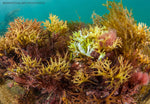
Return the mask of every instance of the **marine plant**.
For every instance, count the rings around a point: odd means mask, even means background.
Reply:
[[[109,86],[113,87],[114,86],[116,87],[124,82],[125,82],[130,78],[130,74],[132,70],[133,67],[130,65],[128,61],[124,61],[122,56],[119,56],[118,59],[119,64],[120,65],[111,67],[111,63],[112,64],[110,60],[105,59],[104,61],[98,61],[92,65],[92,68],[96,68],[98,70],[93,71],[93,76],[102,76],[107,79],[110,79],[107,81],[106,79],[106,83],[107,83],[111,84]]]
[[[8,81],[11,82],[7,84],[10,89],[17,85],[22,89],[22,93],[19,94],[14,101],[21,104],[93,104],[137,104],[144,101],[147,97],[150,90],[149,78],[150,70],[150,64],[149,31],[149,27],[142,23],[137,24],[129,11],[123,7],[122,2],[108,1],[105,5],[110,12],[102,16],[95,13],[92,16],[94,24],[85,24],[81,22],[73,22],[67,23],[67,21],[60,20],[57,15],[50,14],[49,19],[44,22],[40,22],[18,18],[13,22],[11,22],[7,33],[0,38],[0,73],[1,85]],[[10,98],[9,94],[6,98]],[[3,94],[1,89],[0,93]],[[2,99],[0,95],[0,100]]]
[[[118,3],[117,3],[114,1],[107,1],[107,3],[103,5],[106,6],[109,11],[109,14],[106,14],[102,16],[99,16],[95,13],[93,13],[93,21],[99,21],[95,24],[100,25],[102,25],[108,28],[115,29],[117,33],[117,36],[121,38],[122,40],[122,45],[125,46],[120,49],[120,50],[125,56],[130,58],[137,57],[136,55],[133,55],[137,49],[139,51],[143,49],[143,47],[147,47],[148,49],[149,42],[150,40],[149,35],[150,37],[149,29],[145,24],[141,23],[137,24],[132,15],[132,14],[131,10],[130,13],[126,7],[125,10],[122,4],[122,1]]]
[[[67,31],[68,27],[67,26],[67,21],[64,22],[62,19],[61,22],[58,18],[58,16],[50,14],[49,17],[50,21],[48,20],[45,21],[47,22],[43,22],[45,27],[48,29],[46,30],[48,30],[53,33],[53,32],[56,33],[62,33],[66,31]]]
[[[12,77],[16,83],[17,82],[20,85],[27,89],[24,90],[30,91],[30,89],[37,89],[38,92],[42,94],[49,93],[55,93],[59,94],[57,96],[61,96],[61,92],[62,88],[61,84],[63,84],[63,80],[67,80],[70,75],[69,64],[66,59],[67,54],[66,54],[63,59],[60,55],[57,59],[56,56],[54,59],[50,58],[49,62],[48,60],[45,66],[41,61],[42,60],[37,61],[36,59],[33,59],[29,56],[22,55],[22,62],[17,65],[15,64],[7,70],[11,71],[7,74],[9,75],[13,75]],[[56,96],[57,99],[58,101],[59,99],[57,98]]]
[[[96,51],[99,55],[98,59],[100,60],[105,56],[105,52],[107,52],[121,46],[121,39],[117,37],[115,31],[113,30],[108,30],[104,28],[106,27],[102,27],[94,26],[95,27],[89,26],[89,29],[86,28],[78,31],[79,32],[74,32],[72,37],[71,38],[71,39],[69,47],[70,51],[72,51],[74,56],[78,57],[78,56],[80,57],[81,55],[85,55],[85,56],[93,58],[92,53],[92,52]]]
[[[43,23],[46,28],[46,30],[47,30],[49,34],[48,35],[49,39],[53,39],[51,41],[53,45],[53,48],[58,48],[56,49],[52,49],[54,50],[58,50],[58,49],[62,51],[63,49],[60,48],[64,47],[66,50],[68,39],[69,41],[69,37],[68,37],[70,33],[68,32],[69,28],[67,25],[67,21],[64,22],[63,20],[59,20],[58,16],[51,14],[49,16],[50,21],[48,20],[47,20],[44,22]]]
[[[20,47],[25,48],[26,48],[28,44],[35,43],[41,43],[42,40],[44,36],[43,35],[43,30],[41,26],[41,23],[36,21],[37,20],[31,21],[33,20],[26,20],[25,22],[24,18],[19,18],[18,16],[18,18],[13,21],[15,22],[11,22],[9,23],[10,27],[9,26],[7,33],[6,31],[5,37],[2,37],[0,41],[4,43],[1,46],[0,52],[1,51],[2,53],[1,54],[7,55],[10,51],[14,50]]]

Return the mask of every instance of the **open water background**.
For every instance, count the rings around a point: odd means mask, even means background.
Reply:
[[[8,22],[13,20],[13,17],[23,16],[25,19],[36,19],[39,21],[44,21],[49,18],[49,13],[55,14],[55,15],[59,16],[60,19],[69,21],[72,20],[74,21],[79,20],[79,16],[82,22],[91,23],[92,23],[91,14],[92,14],[94,10],[97,14],[102,15],[109,12],[107,10],[102,4],[106,3],[107,0],[0,0],[0,31],[5,28],[7,28],[7,26]],[[123,1],[123,5],[129,9],[132,9],[133,15],[135,19],[138,22],[143,22],[150,26],[150,0],[122,0]],[[116,1],[120,1],[121,0],[116,0]]]

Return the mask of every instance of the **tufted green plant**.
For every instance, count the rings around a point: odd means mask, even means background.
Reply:
[[[82,31],[77,31],[79,32],[74,32],[72,37],[71,38],[70,46],[69,47],[71,51],[72,51],[74,56],[77,56],[84,55],[88,57],[93,57],[90,55],[93,50],[94,52],[94,48],[93,44],[94,46],[94,41],[92,39],[88,38],[88,35],[84,35],[83,36]]]
[[[108,30],[104,27],[94,26],[89,26],[89,29],[85,28],[77,32],[74,32],[72,37],[69,38],[71,39],[69,47],[70,51],[72,51],[74,57],[82,57],[82,55],[92,58],[91,53],[95,51],[96,52],[100,54],[98,59],[100,60],[105,56],[105,52],[110,51],[118,47],[121,47],[121,43],[122,43],[120,38],[118,38],[113,30]]]

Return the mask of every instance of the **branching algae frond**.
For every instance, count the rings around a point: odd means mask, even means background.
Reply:
[[[69,31],[68,33],[69,28],[67,24],[67,21],[60,20],[58,17],[58,16],[51,14],[49,16],[49,20],[47,20],[44,22],[43,23],[46,28],[45,29],[47,32],[46,36],[48,36],[48,41],[52,41],[51,42],[53,46],[53,48],[60,50],[67,47],[67,45],[69,38]]]
[[[25,56],[23,53],[22,58],[22,63],[19,65],[14,65],[13,68],[9,69],[10,71],[14,72],[18,75],[23,74],[28,74],[32,72],[35,73],[33,72],[37,69],[35,68],[40,68],[41,61],[39,60],[38,62],[35,58],[34,60],[29,56]]]
[[[10,40],[12,40],[12,43],[10,44],[15,44],[13,45],[18,44],[24,46],[25,46],[30,43],[34,43],[39,42],[41,41],[41,37],[40,37],[42,34],[42,30],[43,32],[41,25],[41,23],[36,21],[37,20],[31,21],[33,20],[25,20],[22,18],[17,18],[19,19],[15,19],[15,21],[10,23],[9,25],[11,26],[8,28],[8,31],[5,36]]]
[[[127,78],[130,78],[130,74],[132,70],[133,67],[129,63],[128,61],[124,61],[123,57],[121,56],[118,57],[119,64],[120,65],[118,65],[111,67],[112,62],[110,60],[106,59],[102,61],[98,61],[92,65],[92,68],[96,68],[97,69],[95,72],[94,70],[92,75],[95,76],[102,76],[107,79],[109,80],[105,82],[110,84],[109,86],[113,87],[114,86],[116,87],[124,82],[125,82],[129,79]]]
[[[61,20],[61,22],[58,18],[58,16],[50,14],[49,17],[50,21],[48,20],[45,21],[47,22],[43,22],[45,27],[47,28],[47,30],[51,31],[49,32],[59,33],[63,33],[67,31],[68,30],[67,25],[67,21],[65,21],[65,22]]]
[[[63,59],[61,56],[57,58],[52,59],[51,57],[50,60],[51,61],[47,61],[47,65],[45,66],[46,65],[42,64],[41,60],[37,61],[35,58],[34,60],[29,56],[27,56],[23,55],[22,58],[22,63],[18,65],[13,66],[13,68],[9,69],[11,71],[17,74],[17,75],[26,74],[28,76],[32,75],[33,76],[36,78],[39,76],[44,75],[42,76],[47,75],[50,77],[57,79],[61,79],[62,76],[66,77],[69,76],[69,62],[66,61],[66,59],[67,53]]]
[[[53,58],[55,59],[52,58],[51,57],[49,62],[47,62],[47,66],[42,65],[42,68],[41,69],[37,69],[39,70],[39,74],[44,75],[49,75],[53,78],[59,80],[63,77],[68,78],[70,76],[69,71],[70,73],[69,66],[69,61],[66,61],[67,55],[67,53],[63,59],[60,55],[58,58]]]
[[[3,36],[1,37],[0,38],[0,56],[3,56],[5,53],[5,55],[10,52],[9,48],[12,47],[12,44],[8,43],[11,42],[7,40],[9,39],[7,39]]]
[[[88,82],[94,83],[93,82],[89,80],[90,76],[91,75],[89,75],[82,70],[78,70],[80,71],[76,71],[74,76],[72,77],[74,77],[72,81],[74,83],[78,85],[76,86],[78,86],[83,83]]]
[[[1,54],[9,54],[9,52],[16,49],[20,47],[26,48],[27,45],[33,43],[41,44],[42,41],[44,36],[43,37],[44,32],[43,31],[43,27],[42,27],[40,22],[37,22],[35,19],[34,21],[30,20],[24,20],[24,18],[18,18],[13,21],[15,22],[11,22],[9,23],[10,27],[8,27],[8,31],[6,33],[4,38],[3,36],[0,40],[1,45],[2,44],[0,48]]]

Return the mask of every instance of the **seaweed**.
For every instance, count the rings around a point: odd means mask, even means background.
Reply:
[[[149,35],[149,29],[145,24],[141,23],[137,24],[132,15],[132,14],[131,10],[130,13],[127,8],[124,9],[122,2],[123,1],[116,3],[118,2],[112,1],[107,1],[107,3],[103,5],[106,6],[109,11],[109,14],[106,14],[102,16],[99,16],[95,13],[93,13],[93,21],[99,21],[96,24],[104,26],[108,28],[115,29],[117,33],[117,36],[121,38],[122,40],[122,45],[123,47],[119,50],[125,55],[123,56],[131,58],[135,57],[137,57],[132,54],[137,50],[141,50],[143,47],[148,46],[150,40]]]
[[[47,29],[48,30],[51,32],[58,33],[63,33],[68,30],[67,25],[67,21],[63,22],[61,19],[61,22],[58,18],[58,16],[50,14],[49,17],[50,21],[52,22],[49,22],[49,20],[45,20],[47,21],[42,23],[44,23],[44,25]]]
[[[96,68],[98,70],[93,71],[92,74],[94,76],[102,76],[107,79],[109,79],[105,81],[105,83],[109,83],[109,86],[112,87],[116,87],[121,86],[119,85],[127,81],[130,77],[130,75],[133,70],[133,68],[129,62],[124,60],[122,56],[119,56],[118,59],[119,65],[118,65],[111,67],[111,63],[112,65],[111,61],[106,59],[102,61],[98,61],[91,66],[92,68]]]
[[[13,98],[7,101],[12,103],[29,104],[127,104],[137,104],[143,102],[149,98],[149,92],[144,90],[150,90],[149,86],[150,62],[149,55],[150,57],[149,38],[149,27],[142,23],[137,24],[128,9],[123,7],[122,2],[108,1],[105,5],[110,12],[102,16],[95,13],[92,16],[94,24],[85,24],[81,22],[73,22],[67,23],[67,21],[60,20],[57,15],[50,14],[49,19],[44,22],[38,22],[35,20],[26,20],[23,18],[18,18],[11,22],[7,32],[6,32],[5,36],[0,37],[0,74],[1,88],[0,93],[4,95],[3,88],[6,92],[10,89],[14,89],[16,91],[22,91],[16,97],[10,96],[10,93],[6,95],[4,101],[2,101],[3,97],[0,96],[1,103],[7,103],[6,101],[9,97]],[[7,82],[8,90],[3,87]]]
[[[0,54],[6,55],[10,53],[12,51],[14,51],[20,47],[25,48],[26,48],[28,44],[35,43],[40,44],[44,36],[42,35],[43,29],[42,31],[41,23],[36,21],[35,19],[32,23],[32,20],[26,20],[26,21],[22,18],[18,18],[13,21],[15,22],[11,22],[9,23],[10,27],[9,26],[7,33],[6,31],[5,37],[2,37],[0,41],[1,41],[1,47],[0,51],[3,52]]]

